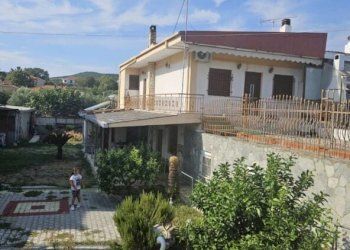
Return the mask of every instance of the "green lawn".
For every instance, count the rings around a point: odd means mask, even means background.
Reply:
[[[71,144],[67,143],[63,148],[63,160],[56,160],[57,147],[53,145],[43,144],[27,144],[15,147],[0,148],[0,183],[6,183],[20,185],[55,185],[64,187],[68,185],[68,179],[72,171],[72,167],[81,166],[83,177],[86,181],[87,185],[90,186],[95,183],[91,170],[83,157],[81,150],[81,144]]]

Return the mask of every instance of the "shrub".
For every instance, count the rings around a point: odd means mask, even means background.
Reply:
[[[0,91],[0,104],[2,105],[6,105],[7,102],[10,97],[10,94],[9,93]]]
[[[150,183],[154,183],[160,171],[161,164],[157,154],[151,151],[145,146],[142,145],[138,147],[131,146],[104,151],[99,152],[97,155],[97,163],[98,167],[97,174],[100,188],[107,193],[112,193],[121,184],[129,187],[130,186],[135,183],[148,186]]]
[[[198,226],[199,225],[204,222],[203,221],[203,214],[198,210],[194,208],[184,205],[179,205],[174,207],[174,218],[172,222],[172,223],[175,228],[175,235],[177,242],[177,248],[175,249],[184,249],[185,247],[187,236],[187,227],[189,224]]]
[[[192,223],[187,226],[186,243],[194,249],[202,249],[206,248],[215,249],[325,249],[330,246],[333,234],[330,230],[331,220],[329,213],[323,206],[326,199],[322,192],[306,196],[306,192],[313,184],[312,172],[304,171],[296,180],[292,175],[291,168],[295,163],[293,157],[283,158],[276,154],[268,154],[267,159],[267,168],[264,169],[255,164],[248,166],[244,163],[244,159],[237,160],[232,166],[227,163],[220,165],[218,170],[214,172],[213,177],[210,181],[198,183],[194,188],[192,199],[196,207],[202,210],[204,215],[203,223],[197,225]]]
[[[152,193],[142,193],[140,197],[136,199],[134,199],[130,196],[125,199],[116,210],[114,217],[114,220],[122,239],[122,248],[127,250],[152,249],[156,246],[156,234],[153,228],[155,224],[164,224],[170,222],[173,218],[173,208],[163,197],[160,193],[156,195]]]

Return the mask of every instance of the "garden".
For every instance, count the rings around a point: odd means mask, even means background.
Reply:
[[[14,186],[22,186],[53,185],[62,188],[68,188],[69,186],[68,179],[72,171],[72,168],[77,166],[81,167],[82,173],[86,179],[85,183],[87,187],[97,184],[88,164],[85,160],[81,151],[81,144],[74,140],[70,140],[63,146],[63,160],[57,160],[57,148],[55,145],[44,143],[38,143],[32,144],[26,143],[15,146],[8,147],[0,149],[0,183],[5,183]]]
[[[143,145],[139,146],[131,146],[100,152],[97,159],[98,169],[97,175],[100,188],[108,194],[119,195],[121,202],[117,207],[113,218],[121,237],[121,249],[128,249],[279,249],[329,249],[337,236],[336,229],[332,227],[332,219],[329,212],[324,206],[327,196],[323,193],[309,194],[308,190],[314,185],[312,172],[306,171],[294,178],[290,169],[295,165],[295,157],[284,158],[276,154],[267,154],[267,164],[266,169],[256,164],[248,165],[243,158],[234,160],[232,164],[225,163],[218,166],[211,179],[207,181],[197,181],[191,197],[191,204],[186,204],[182,202],[178,194],[178,163],[176,157],[171,157],[169,161],[169,171],[168,182],[166,186],[158,185],[157,180],[161,167],[159,156]]]

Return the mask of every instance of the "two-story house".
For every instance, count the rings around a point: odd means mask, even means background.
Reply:
[[[181,153],[184,158],[184,167],[192,168],[191,158],[198,154],[192,144],[191,138],[202,131],[203,114],[222,116],[236,103],[231,100],[242,100],[245,95],[249,95],[251,100],[275,96],[290,96],[305,97],[321,89],[315,89],[317,85],[314,78],[306,75],[314,69],[322,67],[326,44],[327,33],[300,33],[290,32],[290,20],[286,19],[282,21],[281,32],[233,32],[211,31],[181,31],[157,43],[155,26],[150,26],[149,47],[120,65],[118,101],[118,110],[87,111],[83,115],[85,120],[84,133],[85,145],[91,145],[95,148],[110,148],[119,144],[143,141],[162,154],[165,159],[171,154]]]

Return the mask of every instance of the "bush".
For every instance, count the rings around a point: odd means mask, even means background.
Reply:
[[[30,100],[33,94],[31,90],[32,89],[30,89],[26,87],[20,87],[15,91],[7,101],[7,104],[17,106],[30,106]]]
[[[97,163],[98,167],[97,174],[100,188],[105,192],[110,194],[122,184],[128,187],[135,183],[148,186],[150,183],[154,183],[160,171],[161,166],[159,158],[157,154],[151,151],[145,146],[141,145],[140,147],[131,146],[104,151],[99,152],[97,155]]]
[[[9,93],[0,91],[0,104],[2,105],[6,105],[7,102],[10,97],[10,94]]]
[[[125,199],[116,210],[114,217],[114,220],[122,239],[122,248],[126,250],[131,250],[146,249],[144,250],[153,249],[156,245],[156,234],[153,228],[155,224],[165,224],[169,222],[173,219],[173,207],[163,197],[160,193],[156,195],[152,193],[143,193],[138,199],[134,199],[130,196]]]
[[[202,222],[203,224],[203,214],[198,210],[194,208],[184,205],[179,205],[174,207],[174,218],[172,222],[172,223],[175,228],[175,236],[177,241],[175,250],[176,249],[185,249],[185,247],[187,236],[187,227],[189,224],[199,226]]]
[[[213,177],[210,181],[198,183],[194,188],[192,199],[196,207],[202,210],[204,215],[203,223],[197,225],[192,223],[187,226],[186,243],[194,249],[203,249],[207,248],[214,249],[325,249],[330,246],[333,235],[330,229],[331,222],[330,213],[322,206],[326,201],[325,196],[322,192],[306,197],[306,191],[313,186],[313,178],[311,172],[305,171],[295,180],[290,169],[295,164],[293,156],[287,159],[271,153],[267,158],[267,168],[264,169],[255,164],[248,166],[244,163],[244,159],[237,160],[232,166],[227,163],[220,165],[218,170],[214,172]]]

